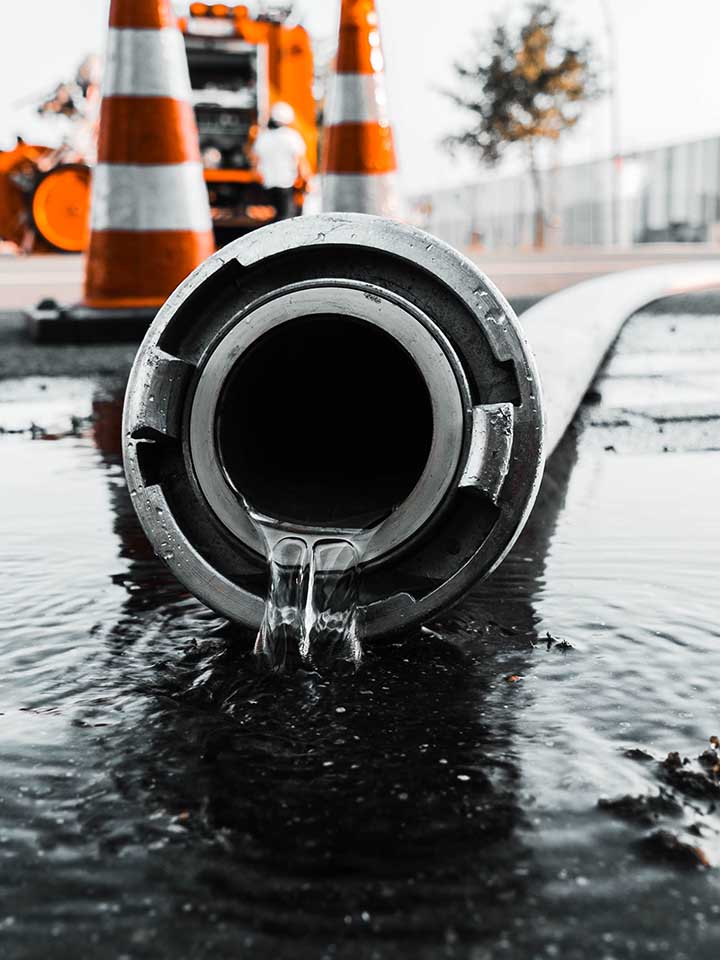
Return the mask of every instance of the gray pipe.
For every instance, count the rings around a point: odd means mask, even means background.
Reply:
[[[363,528],[365,547],[359,583],[367,636],[384,635],[423,623],[499,565],[525,523],[537,492],[545,456],[559,440],[625,317],[645,302],[676,290],[663,268],[595,280],[542,302],[523,315],[545,383],[548,438],[544,445],[538,370],[512,310],[490,280],[461,254],[431,236],[397,222],[349,213],[290,220],[258,231],[227,246],[204,263],[177,289],[159,312],[140,349],[128,385],[123,428],[126,473],[139,518],[153,546],[189,590],[216,611],[255,631],[261,622],[267,578],[266,548],[255,519],[258,513],[277,518],[285,530],[309,541]],[[681,290],[720,283],[720,267],[711,264],[683,265]]]

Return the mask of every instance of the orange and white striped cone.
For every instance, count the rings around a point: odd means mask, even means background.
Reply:
[[[333,211],[369,213],[393,217],[398,213],[395,182],[397,168],[392,131],[388,116],[383,54],[380,41],[379,24],[374,0],[342,0],[338,50],[335,71],[329,79],[325,120],[325,139],[321,166],[323,209],[328,212]]]
[[[111,0],[107,53],[99,127],[98,162],[93,172],[90,241],[87,256],[83,299],[79,305],[52,313],[39,308],[28,317],[30,330],[36,339],[136,338],[177,285],[215,250],[207,191],[204,180],[184,42],[169,0]]]
[[[97,165],[94,172],[91,211],[91,236],[86,269],[84,304],[91,307],[159,307],[173,290],[214,248],[207,191],[204,183],[197,129],[191,102],[189,74],[183,39],[169,0],[111,0],[108,51],[101,106]]]

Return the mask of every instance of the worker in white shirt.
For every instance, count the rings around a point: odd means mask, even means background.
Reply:
[[[306,144],[300,133],[291,126],[295,118],[294,109],[286,102],[278,102],[273,105],[267,127],[258,134],[252,149],[254,164],[269,194],[269,201],[276,209],[276,220],[286,219],[295,215],[294,185],[298,177],[307,181],[310,175]]]

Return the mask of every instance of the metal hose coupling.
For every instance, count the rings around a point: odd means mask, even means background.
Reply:
[[[543,424],[537,370],[513,311],[494,285],[465,257],[433,237],[401,223],[358,214],[330,214],[285,221],[260,229],[216,252],[185,280],[160,310],[137,355],[129,381],[124,414],[124,455],[128,484],[141,524],[155,549],[189,591],[220,614],[254,631],[260,627],[268,581],[267,546],[259,532],[254,514],[275,518],[288,533],[365,531],[358,581],[365,636],[376,637],[419,625],[450,604],[500,563],[524,525],[537,491],[543,465]]]

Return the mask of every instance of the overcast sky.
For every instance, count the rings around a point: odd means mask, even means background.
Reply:
[[[605,0],[614,21],[617,43],[622,145],[627,149],[720,133],[720,0]],[[390,105],[394,117],[403,183],[408,192],[439,185],[450,185],[486,174],[469,161],[450,161],[439,145],[442,135],[458,127],[463,121],[438,91],[452,84],[452,62],[472,49],[473,34],[483,36],[496,18],[514,16],[523,5],[519,0],[377,0],[387,64]],[[51,89],[58,80],[70,77],[86,52],[103,49],[107,0],[36,0],[19,2],[1,1],[4,28],[0,37],[0,137],[4,144],[22,121],[27,127],[27,114],[19,113],[15,105]],[[604,155],[611,151],[607,102],[590,108],[580,128],[562,148],[562,158],[569,160]],[[607,40],[602,12],[604,0],[559,0],[558,5],[574,33],[591,36],[600,55],[607,61]],[[296,0],[297,15],[317,37],[334,36],[339,0]]]

